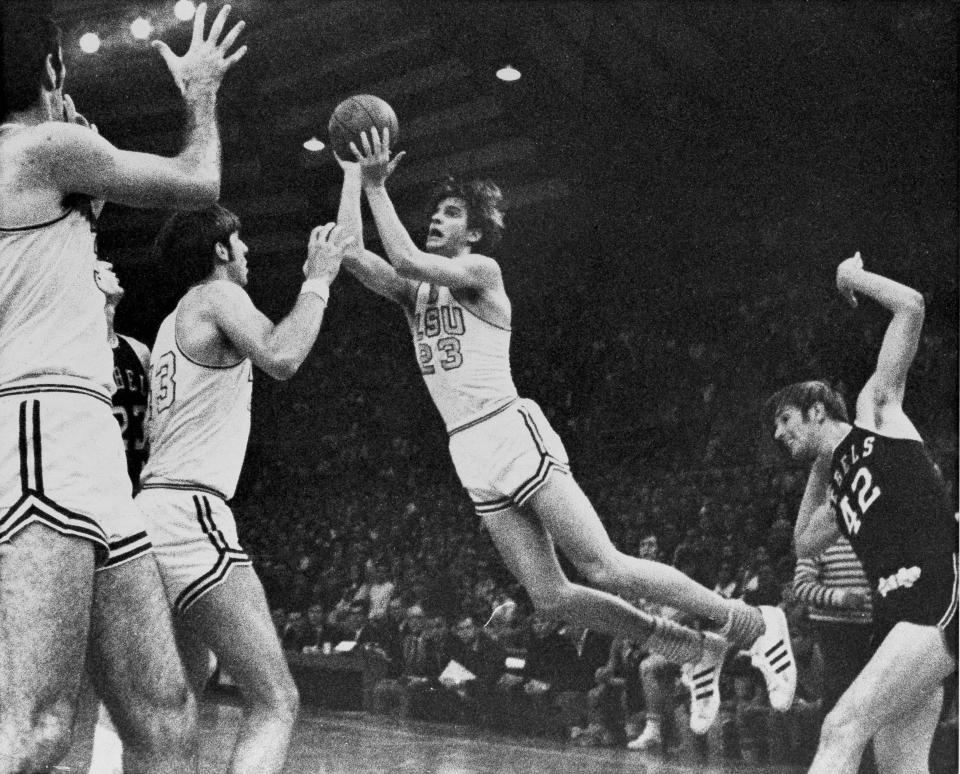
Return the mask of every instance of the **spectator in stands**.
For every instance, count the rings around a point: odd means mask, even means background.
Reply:
[[[322,652],[324,643],[329,643],[330,637],[326,628],[324,610],[322,604],[316,602],[307,607],[306,625],[299,643],[300,651],[306,653],[315,653]]]
[[[721,561],[717,573],[717,578],[713,590],[717,593],[726,598],[734,598],[738,590],[734,565],[728,561]]]
[[[307,633],[307,623],[301,611],[297,610],[291,610],[287,614],[280,636],[281,644],[284,650],[300,651],[301,644]]]
[[[404,633],[401,643],[401,663],[398,675],[385,678],[379,681],[374,688],[373,706],[375,712],[395,714],[401,717],[412,717],[422,719],[442,719],[451,717],[443,710],[447,703],[439,688],[437,679],[446,660],[445,654],[440,651],[438,638],[435,632],[431,634],[427,629],[427,619],[423,606],[417,602],[407,608],[403,627]]]
[[[448,639],[447,652],[449,662],[438,680],[451,697],[455,696],[459,698],[458,704],[461,718],[475,722],[484,722],[488,709],[494,705],[496,687],[505,670],[506,652],[481,628],[473,612],[460,613],[454,620],[453,635]],[[456,664],[471,675],[455,674]]]
[[[388,604],[395,590],[395,585],[388,575],[388,566],[382,561],[368,563],[366,570],[367,578],[354,595],[354,600],[366,600],[369,607],[369,620],[378,621],[386,617]]]
[[[347,642],[353,642],[359,645],[375,642],[377,635],[376,627],[370,623],[368,616],[368,604],[365,599],[353,600],[349,605],[347,613],[342,623],[338,626],[331,628],[329,632],[332,642],[336,643]]]

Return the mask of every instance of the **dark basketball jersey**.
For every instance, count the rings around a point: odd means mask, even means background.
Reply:
[[[118,336],[119,343],[113,350],[114,369],[113,373],[116,390],[112,396],[113,412],[120,425],[126,451],[128,471],[134,491],[138,488],[140,472],[146,459],[146,448],[143,423],[146,412],[148,396],[148,378],[140,358],[130,344],[123,336]]]
[[[842,533],[848,537],[862,563],[873,588],[879,594],[878,613],[883,618],[944,626],[956,610],[956,559],[958,527],[945,487],[922,441],[889,437],[854,426],[833,454],[830,488],[830,501]]]

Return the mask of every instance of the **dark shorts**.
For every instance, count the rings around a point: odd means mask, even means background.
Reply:
[[[946,643],[955,660],[958,656],[958,555],[954,553],[926,557],[922,564],[912,564],[881,581],[874,613],[874,632],[871,645],[874,652],[896,624],[902,621],[925,626],[935,626],[944,633]]]

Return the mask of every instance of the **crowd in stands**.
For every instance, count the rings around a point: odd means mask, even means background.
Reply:
[[[264,584],[285,649],[310,653],[347,641],[389,663],[388,675],[376,689],[376,710],[411,717],[472,722],[531,733],[555,734],[580,745],[626,745],[632,749],[664,749],[690,741],[684,714],[688,698],[677,669],[628,642],[536,616],[503,565],[457,481],[446,453],[446,437],[416,372],[400,315],[370,320],[362,330],[335,323],[300,377],[287,384],[264,383],[256,388],[254,418],[261,417],[235,506],[240,533]],[[872,367],[885,319],[861,321],[854,332],[833,306],[817,306],[798,291],[735,305],[730,299],[694,299],[675,316],[576,339],[577,315],[548,332],[517,336],[512,360],[520,392],[538,400],[569,448],[574,472],[620,549],[652,553],[717,592],[755,604],[782,605],[788,612],[801,681],[792,711],[783,716],[770,712],[761,678],[735,653],[725,671],[720,717],[708,737],[731,758],[802,761],[813,752],[822,715],[822,655],[805,605],[794,598],[793,526],[806,474],[778,459],[758,424],[763,398],[788,381],[823,376],[856,390]],[[957,431],[956,329],[933,318],[927,326],[910,381],[906,407],[926,438],[956,500]],[[386,314],[358,296],[350,315]],[[697,305],[710,306],[710,313],[692,314]],[[956,699],[945,713],[956,721]]]

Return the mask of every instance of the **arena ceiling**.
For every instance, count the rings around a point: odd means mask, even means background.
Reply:
[[[901,164],[905,174],[954,191],[956,172],[956,5],[948,2],[549,2],[397,0],[235,0],[232,17],[246,19],[249,54],[227,78],[221,102],[225,202],[244,217],[250,246],[262,254],[301,253],[306,228],[334,215],[340,175],[328,151],[312,155],[301,144],[313,134],[326,141],[326,120],[337,101],[352,93],[373,93],[388,99],[398,114],[406,157],[392,185],[405,217],[428,183],[446,173],[491,176],[503,184],[513,205],[511,221],[526,241],[552,246],[598,226],[618,208],[629,210],[638,228],[681,229],[695,244],[705,216],[696,210],[716,207],[720,217],[743,219],[765,241],[783,239],[783,221],[764,215],[781,193],[824,180],[855,178],[858,188],[887,187],[891,165]],[[126,28],[137,14],[151,15],[157,33],[182,52],[191,25],[173,20],[171,2],[108,2],[104,0],[55,0],[56,13],[64,30],[69,92],[105,135],[122,147],[172,153],[178,148],[182,118],[178,97],[160,59],[145,43],[132,40]],[[120,260],[141,261],[159,215],[110,207],[103,227]],[[95,27],[105,42],[96,56],[79,53],[76,38]],[[508,61],[523,71],[521,81],[504,84],[493,71]],[[739,191],[748,172],[754,193]]]

